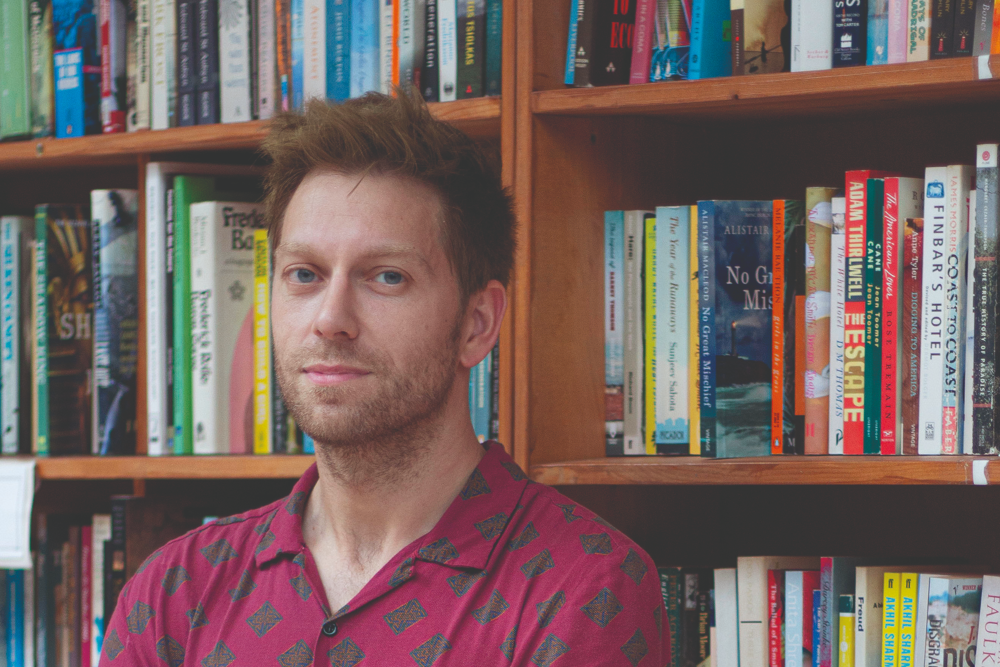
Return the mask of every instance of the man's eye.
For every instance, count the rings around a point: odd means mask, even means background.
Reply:
[[[403,276],[401,273],[394,271],[384,271],[376,276],[376,280],[384,283],[388,285],[399,285],[403,280]]]
[[[293,280],[298,283],[310,283],[314,281],[317,275],[313,271],[302,268],[293,270],[292,275]]]

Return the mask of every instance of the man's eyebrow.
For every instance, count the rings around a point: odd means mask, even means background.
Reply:
[[[420,250],[411,244],[401,243],[387,243],[370,249],[364,252],[361,257],[369,260],[373,259],[395,257],[413,257],[421,263],[432,273],[434,272],[432,265]],[[317,251],[314,247],[308,244],[299,242],[282,242],[275,250],[276,254],[280,253],[303,256],[316,255]]]

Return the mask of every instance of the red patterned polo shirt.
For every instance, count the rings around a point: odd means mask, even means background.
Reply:
[[[300,667],[491,665],[610,665],[662,667],[669,662],[670,645],[656,569],[646,553],[591,512],[548,487],[531,482],[498,443],[488,443],[486,455],[433,530],[404,548],[341,610],[329,609],[315,562],[302,537],[302,516],[306,500],[318,477],[314,464],[296,484],[290,496],[263,508],[210,523],[170,542],[151,556],[123,590],[103,643],[101,667],[269,665]]]

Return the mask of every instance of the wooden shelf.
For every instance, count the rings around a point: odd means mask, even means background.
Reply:
[[[244,123],[208,125],[163,130],[88,136],[69,139],[45,139],[0,143],[0,171],[29,168],[38,169],[100,165],[129,165],[135,163],[139,155],[188,151],[255,150],[267,132],[267,121],[253,121]],[[446,103],[434,103],[429,105],[435,117],[451,122],[473,136],[483,138],[497,138],[500,134],[500,97],[485,97]]]
[[[44,480],[99,480],[134,479],[296,479],[316,460],[313,455],[276,455],[268,456],[233,455],[229,456],[187,456],[165,457],[132,456],[102,457],[93,456],[36,458],[37,476]]]
[[[976,483],[973,469],[986,464],[982,472],[988,484],[1000,484],[1000,458],[963,456],[915,457],[889,457],[796,456],[747,459],[710,460],[693,457],[646,457],[604,458],[535,465],[530,468],[530,476],[534,481],[551,485],[865,485],[970,485]]]
[[[954,105],[1000,100],[1000,56],[991,56],[988,61],[992,79],[980,79],[978,58],[957,58],[907,64],[844,68],[816,72],[786,73],[624,86],[558,89],[531,93],[531,109],[536,114],[569,115],[610,115],[645,114],[676,117],[718,118],[760,116],[774,117],[906,108],[911,106]]]

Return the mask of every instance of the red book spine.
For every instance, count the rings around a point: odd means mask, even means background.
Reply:
[[[864,430],[865,320],[865,293],[864,274],[866,251],[866,182],[870,171],[851,171],[846,173],[846,188],[847,207],[845,224],[846,244],[846,279],[844,339],[845,351],[844,378],[844,455],[863,455]]]
[[[775,570],[768,570],[768,608],[769,612],[768,639],[768,652],[769,660],[768,667],[783,667],[782,653],[781,649],[783,636],[781,619],[779,617],[779,606],[780,608],[778,578],[783,572]]]
[[[779,455],[783,454],[783,433],[784,369],[785,357],[784,350],[785,254],[785,200],[773,200],[772,231],[772,367],[771,391],[772,395],[771,414],[771,455]]]
[[[897,414],[898,368],[897,349],[899,313],[898,313],[900,281],[899,271],[900,235],[901,230],[898,219],[899,207],[899,180],[895,178],[885,179],[884,208],[883,278],[882,358],[881,419],[880,454],[885,455],[896,454],[897,430]]]
[[[111,126],[109,117],[104,110],[104,100],[112,96],[112,83],[110,37],[110,0],[99,0],[99,21],[101,76],[102,128],[104,133],[111,133],[115,131]]]
[[[93,621],[92,598],[92,525],[83,525],[81,529],[80,570],[80,606],[81,612],[79,616],[80,630],[79,634],[80,640],[80,667],[91,667],[91,632]]]
[[[634,84],[648,83],[650,70],[652,45],[655,26],[654,25],[656,4],[655,0],[638,0],[636,9],[634,38],[629,83]]]

